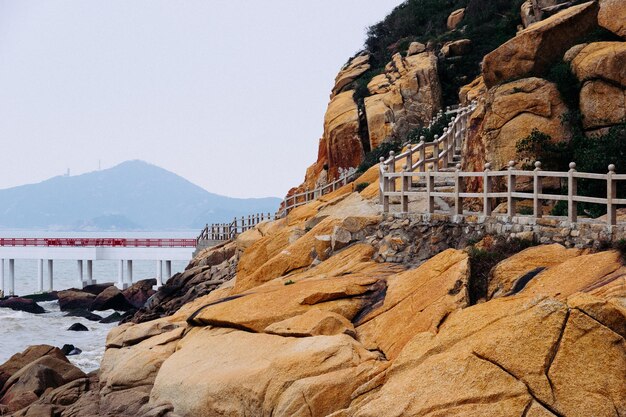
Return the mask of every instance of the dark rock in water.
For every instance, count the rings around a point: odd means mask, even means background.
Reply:
[[[56,347],[48,345],[32,345],[22,352],[14,355],[8,360],[4,364],[0,365],[0,391],[8,379],[14,374],[22,368],[40,358],[45,356],[49,356],[68,362],[61,350]]]
[[[60,308],[62,311],[66,311],[79,309],[83,309],[88,310],[91,306],[96,297],[94,294],[75,289],[69,289],[69,290],[58,291],[58,299]]]
[[[104,290],[96,297],[91,305],[91,310],[99,311],[112,309],[119,311],[126,311],[132,309],[133,307],[126,299],[120,290],[116,286],[111,286]]]
[[[84,318],[91,321],[98,321],[102,320],[102,317],[88,310],[84,309],[77,309],[69,311],[66,315],[65,313],[65,317],[79,317]]]
[[[87,327],[80,323],[74,323],[66,330],[71,331],[88,331],[89,329]]]
[[[18,311],[22,311],[34,314],[40,314],[45,313],[45,310],[34,301],[35,300],[25,298],[17,297],[11,297],[0,301],[0,307],[7,308]]]
[[[128,302],[137,309],[143,307],[148,299],[156,292],[153,288],[156,284],[156,279],[145,279],[137,282],[128,288],[122,291],[122,293]]]
[[[108,288],[115,285],[111,282],[108,283],[94,284],[85,286],[82,290],[82,291],[90,293],[97,296],[98,295]]]
[[[65,344],[61,349],[62,352],[67,356],[79,355],[82,351],[81,349],[77,348],[73,345],[69,344]]]
[[[24,296],[21,298],[31,299],[36,302],[39,302],[54,301],[58,299],[58,295],[57,291],[51,291],[53,292],[49,292],[38,294],[32,294]]]
[[[107,324],[112,323],[119,322],[123,317],[120,313],[116,311],[110,315],[100,320],[99,323]]]

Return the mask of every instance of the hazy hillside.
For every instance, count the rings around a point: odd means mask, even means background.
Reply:
[[[235,215],[239,216],[259,212],[275,212],[280,200],[276,198],[244,199],[231,198],[210,193],[174,173],[138,160],[125,162],[112,168],[71,177],[58,176],[39,183],[0,190],[0,228],[49,228],[67,230],[123,230],[144,229],[149,230],[199,228],[206,223],[230,221]]]

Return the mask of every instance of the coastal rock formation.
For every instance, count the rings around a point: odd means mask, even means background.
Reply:
[[[599,4],[598,21],[599,25],[626,39],[626,6],[622,0],[600,0]]]
[[[370,150],[375,148],[392,136],[402,137],[412,129],[426,124],[441,107],[441,90],[438,79],[436,55],[429,52],[425,52],[403,58],[400,54],[395,54],[385,68],[385,72],[373,78],[368,85],[371,95],[365,98],[365,111],[369,136]]]
[[[611,126],[626,120],[626,42],[595,42],[587,45],[580,49],[571,62],[573,72],[583,84],[580,94],[580,109],[583,116],[583,125],[585,129],[594,129]]]
[[[44,308],[37,304],[34,300],[25,298],[17,297],[8,297],[0,300],[0,308],[9,308],[13,310],[26,312],[34,314],[41,314],[45,312]]]
[[[484,57],[482,71],[485,84],[489,87],[518,78],[533,76],[540,76],[552,65],[560,60],[565,52],[583,35],[597,27],[598,4],[593,1],[568,8],[542,21],[535,24],[520,32],[513,38]]]
[[[392,138],[403,137],[412,129],[427,124],[441,107],[441,87],[439,82],[436,56],[431,52],[425,52],[426,47],[422,44],[415,42],[410,45],[406,58],[399,54],[394,54],[382,73],[373,77],[367,85],[368,93],[362,102],[355,98],[355,86],[353,81],[370,69],[369,59],[367,54],[358,55],[344,67],[338,75],[324,119],[324,134],[320,140],[317,161],[307,169],[304,183],[299,187],[290,191],[290,195],[296,192],[314,188],[324,165],[329,166],[329,178],[333,179],[338,177],[339,168],[358,167],[366,153]]]
[[[470,119],[471,130],[465,142],[463,150],[464,155],[463,166],[465,170],[482,171],[486,160],[492,164],[492,169],[499,170],[507,167],[508,162],[516,159],[516,143],[530,134],[534,128],[549,135],[556,141],[568,140],[570,135],[567,125],[562,124],[562,119],[568,110],[554,84],[539,78],[526,78],[498,86],[489,90],[486,96]]]

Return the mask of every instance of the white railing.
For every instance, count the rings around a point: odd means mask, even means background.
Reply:
[[[567,219],[571,222],[578,222],[578,203],[589,203],[601,205],[606,209],[606,220],[601,222],[611,226],[617,223],[617,206],[626,205],[626,198],[617,198],[618,183],[626,181],[626,174],[616,174],[614,164],[609,165],[607,174],[578,172],[575,163],[570,163],[568,172],[548,171],[541,170],[541,162],[535,162],[535,170],[526,170],[514,169],[515,161],[510,161],[507,169],[500,171],[492,171],[489,163],[485,164],[485,169],[481,172],[463,172],[458,164],[453,172],[444,172],[433,170],[422,172],[412,172],[407,170],[400,172],[382,171],[381,178],[386,185],[382,194],[384,211],[389,212],[390,197],[400,197],[400,211],[404,213],[408,212],[409,196],[425,196],[427,200],[427,213],[435,213],[435,197],[446,198],[452,201],[450,212],[454,215],[471,214],[464,210],[463,203],[466,198],[482,200],[482,216],[491,216],[494,205],[498,199],[507,203],[507,216],[516,216],[516,200],[532,200],[532,213],[528,216],[537,219],[543,216],[542,201],[567,201]],[[606,197],[583,196],[578,194],[578,179],[596,181],[598,187],[606,187]],[[566,184],[567,194],[544,193],[543,181],[547,178],[558,179],[561,184]],[[437,178],[451,182],[448,188],[453,187],[453,191],[434,190]],[[472,177],[479,186],[477,192],[465,192],[465,182]],[[532,192],[517,191],[516,186],[522,182],[532,186]],[[415,178],[426,186],[424,191],[416,190],[412,185]],[[502,180],[497,184],[504,184],[502,191],[493,190],[494,182],[498,179]],[[391,186],[400,178],[401,190],[397,191]]]
[[[456,114],[440,136],[434,135],[434,142],[425,142],[425,138],[422,136],[419,143],[415,145],[407,144],[408,149],[397,155],[392,150],[388,159],[381,157],[379,167],[379,189],[380,201],[384,206],[384,211],[388,212],[388,198],[384,200],[387,193],[396,191],[395,181],[391,181],[389,174],[395,173],[397,162],[405,157],[406,161],[402,168],[404,172],[427,172],[427,164],[431,164],[436,172],[441,168],[446,168],[454,163],[454,155],[460,155],[464,138],[467,128],[468,121],[471,114],[475,109],[477,105],[474,101],[469,106],[452,108],[448,107],[447,114]],[[430,126],[436,122],[434,118]]]
[[[300,193],[294,194],[285,198],[281,205],[281,209],[276,214],[276,218],[283,218],[294,208],[304,205],[340,188],[356,178],[358,175],[356,168],[345,169],[340,175],[339,178],[327,184],[311,190],[306,190]]]
[[[276,215],[272,216],[271,213],[260,213],[252,215],[244,216],[239,218],[235,217],[233,221],[229,223],[216,223],[209,225],[207,224],[195,241],[198,243],[202,241],[226,241],[234,238],[238,235],[253,228],[260,223],[267,220],[272,220],[276,219]]]

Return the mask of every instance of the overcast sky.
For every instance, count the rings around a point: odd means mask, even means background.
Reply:
[[[285,0],[196,0],[99,0],[63,1],[0,0],[0,189],[43,180],[70,170],[72,175],[97,170],[99,161],[104,170],[128,159],[142,159],[172,171],[212,192],[236,197],[280,196],[302,181],[306,167],[315,161],[324,115],[335,76],[347,59],[363,46],[366,27],[380,20],[402,0],[325,0],[307,1]]]

